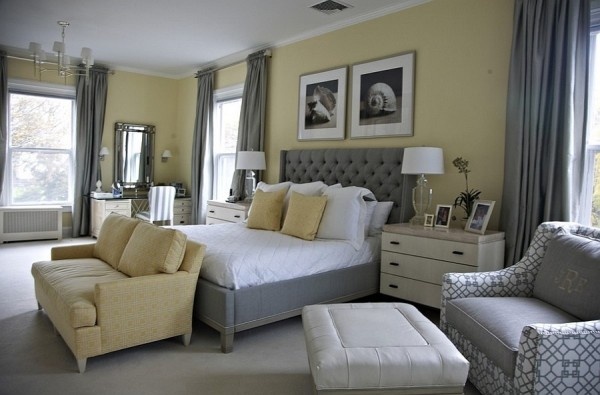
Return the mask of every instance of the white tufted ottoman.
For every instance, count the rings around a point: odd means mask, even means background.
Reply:
[[[413,306],[402,303],[360,303],[352,304],[313,305],[304,307],[302,317],[310,368],[316,390],[320,394],[374,394],[385,393],[408,394],[462,394],[467,377],[469,363],[439,329]]]

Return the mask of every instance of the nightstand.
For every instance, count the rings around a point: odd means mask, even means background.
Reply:
[[[207,201],[207,213],[206,224],[208,225],[222,223],[231,223],[242,222],[247,218],[247,214],[250,207],[250,203],[243,202],[231,203],[212,200]]]
[[[391,224],[383,226],[380,286],[380,293],[434,307],[440,309],[441,299],[441,284],[443,274],[449,272],[472,272],[497,270],[503,268],[504,254],[504,232],[488,231],[483,235],[467,232],[461,229],[439,229],[407,224]]]
[[[97,238],[99,234],[104,219],[112,212],[123,215],[130,218],[132,214],[132,207],[131,200],[118,198],[114,199],[99,199],[91,198],[91,218],[90,235]]]
[[[187,225],[191,224],[191,219],[192,207],[191,198],[182,197],[178,197],[174,199],[173,210],[174,215],[173,218],[173,225]]]

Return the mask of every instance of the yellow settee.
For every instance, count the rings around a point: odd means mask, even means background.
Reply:
[[[172,229],[158,227],[132,218],[111,214],[105,219],[96,242],[91,244],[55,247],[51,252],[51,260],[32,263],[32,270],[38,307],[44,310],[74,355],[81,373],[85,371],[87,358],[146,343],[176,336],[182,335],[184,345],[188,346],[192,331],[192,314],[195,290],[206,246],[188,240],[182,232]]]

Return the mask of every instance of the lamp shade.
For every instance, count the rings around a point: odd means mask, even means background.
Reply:
[[[106,156],[110,154],[109,149],[106,147],[102,147],[99,153],[99,156]]]
[[[265,156],[264,152],[258,151],[239,151],[237,154],[236,169],[241,170],[262,170],[266,169],[266,165]]]
[[[172,156],[172,155],[171,151],[167,149],[168,150],[164,150],[161,156],[161,158],[171,158]]]
[[[442,148],[432,147],[409,147],[404,149],[402,168],[402,174],[444,174],[444,167],[443,152]]]

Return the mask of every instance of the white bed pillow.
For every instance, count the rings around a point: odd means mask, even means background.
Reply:
[[[346,187],[344,188],[330,188],[325,190],[324,195],[328,198],[324,213],[317,234],[317,238],[326,239],[330,239],[345,240],[349,241],[354,248],[359,249],[365,239],[364,224],[366,213],[366,203],[363,197],[374,198],[372,192],[365,188],[355,187]]]
[[[376,202],[370,223],[368,229],[368,236],[376,236],[381,235],[383,226],[387,222],[390,213],[393,207],[393,202]]]
[[[284,189],[287,191],[292,183],[288,181],[275,184],[268,184],[262,181],[260,182],[259,182],[256,188],[261,190],[265,192],[275,192]]]

